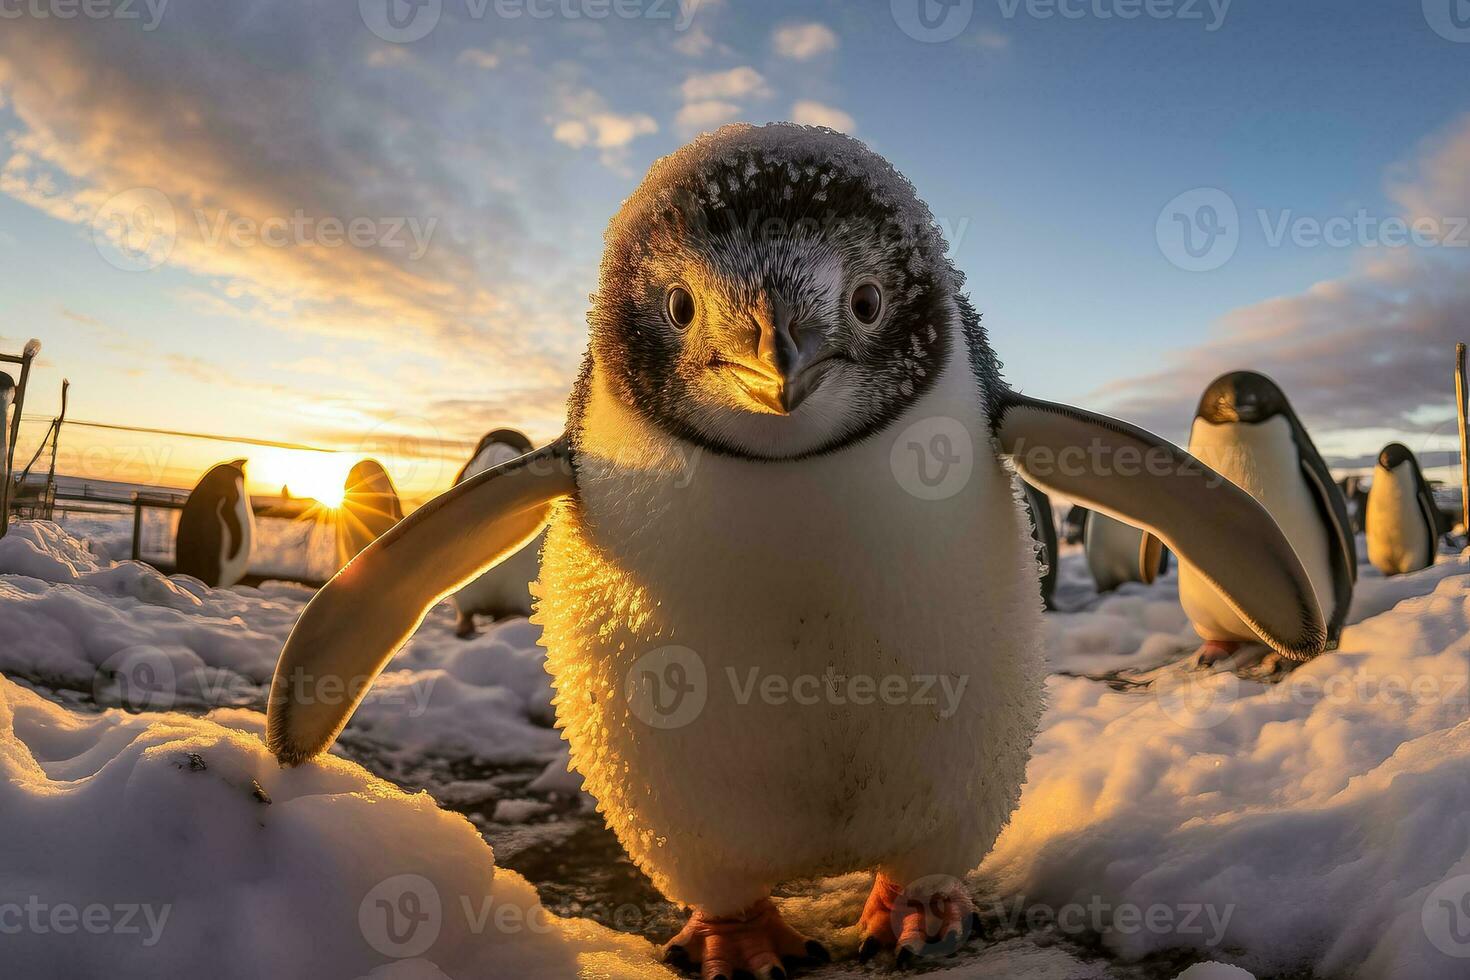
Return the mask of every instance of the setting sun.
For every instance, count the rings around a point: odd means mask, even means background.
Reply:
[[[252,452],[247,471],[251,484],[264,492],[279,493],[284,486],[294,497],[312,497],[325,507],[336,508],[342,503],[345,479],[354,459],[346,454],[265,447]]]

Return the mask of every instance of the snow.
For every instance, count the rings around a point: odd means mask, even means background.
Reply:
[[[650,960],[648,943],[587,922],[549,917],[529,884],[513,871],[495,870],[492,852],[466,819],[439,809],[427,794],[407,794],[348,761],[328,757],[309,767],[282,770],[263,746],[258,714],[225,710],[211,721],[174,714],[78,714],[0,677],[0,804],[8,830],[0,839],[0,943],[8,976],[42,977],[397,978],[496,976],[561,978],[575,975],[641,978],[665,973]]]
[[[311,591],[277,584],[221,590],[97,556],[62,527],[18,523],[0,544],[0,807],[0,930],[9,903],[46,902],[45,927],[2,936],[5,963],[19,976],[421,977],[660,976],[655,945],[679,911],[598,882],[638,877],[594,842],[607,838],[555,731],[536,626],[513,618],[461,642],[448,603],[436,609],[370,695],[331,757],[283,771],[260,744],[265,689],[279,648]],[[1077,547],[1062,549],[1058,612],[1046,616],[1050,701],[1019,810],[988,859],[968,877],[988,938],[925,976],[1217,980],[1291,975],[1409,980],[1470,975],[1470,819],[1470,560],[1454,554],[1419,572],[1387,579],[1365,565],[1341,649],[1269,684],[1228,673],[1190,672],[1182,661],[1197,642],[1179,606],[1176,575],[1096,596]],[[868,876],[788,884],[776,898],[791,923],[828,943],[839,961],[810,976],[871,976],[850,957]],[[425,953],[376,950],[359,922],[360,907],[409,909],[417,874],[440,900],[441,935]],[[100,923],[131,903],[139,932],[61,933],[46,916],[63,906]],[[513,917],[519,925],[477,928],[462,912],[461,896]],[[643,915],[626,925],[597,911],[622,901]],[[526,872],[561,918],[536,913],[533,886],[504,863]],[[161,938],[148,947],[148,905]]]

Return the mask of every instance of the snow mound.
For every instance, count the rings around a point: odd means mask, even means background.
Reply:
[[[51,688],[83,692],[102,705],[148,710],[250,705],[262,708],[280,650],[312,591],[277,583],[215,591],[186,576],[165,577],[144,563],[100,559],[66,529],[46,522],[17,523],[0,543],[0,671]],[[435,785],[454,764],[550,766],[566,754],[556,731],[539,629],[523,619],[508,620],[466,642],[453,637],[450,606],[441,604],[368,694],[343,737],[345,743],[371,756],[394,773],[421,777],[420,784]]]
[[[1036,744],[1021,807],[983,868],[1003,894],[1052,909],[1103,910],[1098,934],[1108,948],[1127,959],[1181,947],[1230,959],[1262,976],[1309,971],[1314,975],[1427,980],[1470,972],[1470,635],[1470,566],[1459,557],[1413,575],[1363,582],[1358,602],[1370,616],[1345,629],[1340,651],[1310,662],[1273,687],[1174,667],[1160,675],[1148,693],[1119,692],[1083,678],[1055,676],[1049,682],[1050,707]]]
[[[281,770],[259,739],[259,714],[225,710],[209,721],[169,713],[137,716],[111,711],[89,716],[71,712],[0,677],[0,807],[7,829],[0,839],[0,913],[6,974],[34,979],[82,977],[340,978],[549,977],[587,976],[633,978],[670,975],[655,963],[650,944],[586,922],[555,919],[541,910],[533,889],[516,873],[495,870],[491,850],[464,818],[439,810],[427,794],[407,795],[352,763],[329,756],[301,769]]]

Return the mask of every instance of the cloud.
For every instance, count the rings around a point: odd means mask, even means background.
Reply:
[[[646,114],[619,115],[614,113],[602,112],[593,114],[582,120],[564,120],[553,127],[553,136],[557,141],[574,148],[580,148],[591,145],[603,149],[617,148],[625,146],[638,136],[656,133],[658,128],[656,122]]]
[[[462,51],[456,58],[456,64],[466,65],[483,70],[493,70],[499,67],[501,60],[500,55],[481,49],[470,48]]]
[[[824,126],[845,133],[856,133],[857,125],[853,117],[842,110],[811,100],[798,100],[791,108],[790,118],[792,122],[808,125]]]
[[[782,57],[803,61],[834,51],[838,48],[838,37],[831,29],[820,23],[812,22],[779,26],[773,33],[772,42],[775,52]]]
[[[1281,385],[1320,445],[1325,438],[1352,453],[1366,453],[1388,433],[1417,434],[1420,440],[1454,432],[1452,361],[1455,341],[1466,339],[1470,315],[1470,246],[1470,232],[1462,232],[1459,247],[1362,248],[1351,274],[1315,284],[1300,294],[1275,298],[1231,312],[1219,322],[1212,340],[1174,355],[1164,370],[1112,383],[1097,392],[1115,413],[1176,439],[1186,431],[1201,391],[1211,379],[1228,370],[1250,368],[1270,375]],[[1393,169],[1388,192],[1409,217],[1450,218],[1470,211],[1470,117],[1465,117],[1423,144],[1409,162]]]
[[[675,122],[677,128],[686,135],[712,130],[725,123],[739,119],[742,113],[741,107],[732,103],[716,100],[689,103],[682,107],[676,115]]]
[[[711,35],[703,27],[695,25],[677,36],[672,45],[675,50],[688,57],[697,58],[706,54],[714,48],[716,43]]]
[[[968,36],[972,44],[985,50],[996,51],[1006,50],[1010,45],[1012,39],[1007,35],[991,29],[981,29]]]
[[[94,236],[94,220],[119,192],[150,188],[173,219],[164,273],[152,273],[164,305],[181,296],[248,323],[257,344],[306,334],[340,337],[418,362],[418,374],[392,366],[402,394],[470,390],[497,378],[523,379],[539,393],[567,383],[585,335],[581,301],[587,290],[555,237],[538,238],[525,210],[529,193],[555,200],[559,165],[544,153],[525,153],[510,121],[524,109],[488,103],[450,78],[444,61],[431,65],[432,48],[416,49],[405,70],[377,71],[369,64],[383,48],[363,29],[354,6],[273,3],[178,6],[150,33],[125,20],[20,18],[0,30],[0,88],[7,113],[0,157],[0,192],[51,217],[77,226],[83,243]],[[586,119],[591,145],[610,146],[648,128],[652,120],[596,118]],[[382,234],[362,244],[330,242],[321,232],[332,222],[365,221]],[[257,231],[298,219],[304,232],[290,231],[275,245],[220,232],[239,224]],[[432,230],[421,253],[389,244],[393,227],[413,222]],[[84,245],[86,257],[104,271],[103,258]],[[104,251],[115,230],[99,225]],[[177,285],[180,272],[195,276],[186,289]],[[518,180],[535,192],[512,191]]]
[[[751,66],[741,66],[725,71],[708,73],[689,76],[682,84],[681,91],[686,103],[710,100],[731,100],[747,98],[767,98],[773,93],[762,75]]]

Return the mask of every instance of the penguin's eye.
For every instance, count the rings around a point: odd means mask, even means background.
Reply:
[[[679,286],[674,286],[669,291],[667,297],[666,311],[670,322],[680,329],[686,329],[693,321],[696,310],[694,298],[688,290]]]
[[[880,289],[874,283],[864,283],[854,290],[851,297],[850,304],[854,316],[863,324],[872,324],[877,320],[881,311],[882,299]]]

